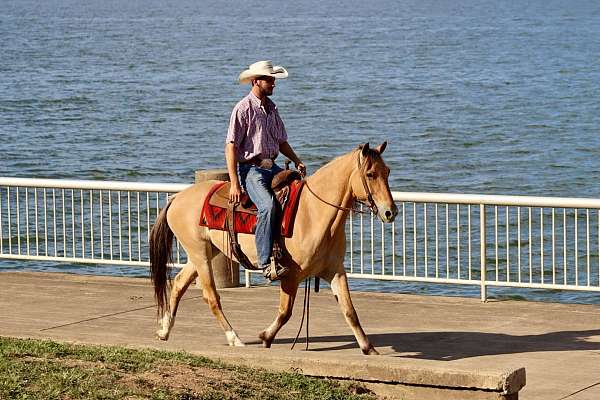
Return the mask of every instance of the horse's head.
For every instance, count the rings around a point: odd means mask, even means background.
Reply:
[[[389,186],[388,179],[390,171],[381,156],[388,142],[384,142],[372,150],[367,143],[363,144],[358,147],[357,156],[358,157],[357,166],[351,177],[351,185],[353,193],[358,200],[367,204],[379,217],[384,222],[392,222],[397,214],[398,210],[393,200]]]

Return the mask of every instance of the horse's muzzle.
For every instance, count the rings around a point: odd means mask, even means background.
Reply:
[[[385,223],[389,223],[393,222],[395,218],[398,213],[398,209],[395,203],[394,204],[393,202],[391,207],[379,207],[379,216],[381,220]]]

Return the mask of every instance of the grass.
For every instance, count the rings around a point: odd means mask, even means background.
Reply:
[[[370,392],[354,382],[344,382],[308,377],[295,373],[273,373],[266,370],[235,366],[182,352],[171,352],[152,350],[136,350],[127,348],[64,344],[51,341],[0,337],[0,399],[150,399],[161,400],[264,399],[348,399],[363,400],[376,398]]]

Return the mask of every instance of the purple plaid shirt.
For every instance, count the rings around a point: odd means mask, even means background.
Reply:
[[[226,139],[226,143],[234,143],[237,153],[237,161],[241,162],[249,160],[255,157],[275,159],[279,152],[279,145],[287,141],[287,133],[283,122],[280,117],[275,103],[266,97],[265,105],[261,107],[261,102],[251,91],[247,96],[240,100],[234,108],[231,115],[229,127]]]

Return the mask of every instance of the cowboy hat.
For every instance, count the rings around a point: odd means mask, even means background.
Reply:
[[[271,61],[260,61],[250,65],[248,69],[243,71],[239,76],[239,80],[240,84],[244,84],[249,83],[254,79],[261,76],[269,76],[273,77],[277,79],[284,79],[288,77],[288,72],[284,67],[280,66],[273,66]]]

